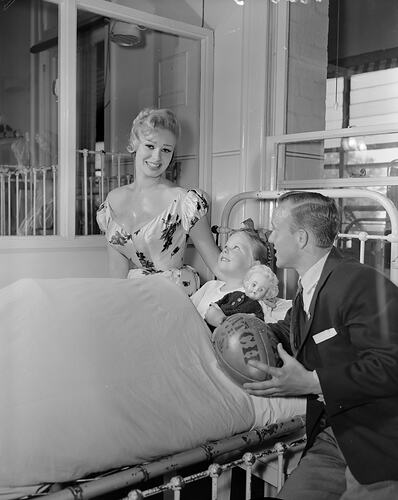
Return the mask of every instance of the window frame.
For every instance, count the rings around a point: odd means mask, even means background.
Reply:
[[[103,0],[44,0],[45,2],[58,5],[59,44],[58,49],[59,110],[58,133],[58,170],[59,174],[57,219],[58,235],[2,236],[0,240],[0,250],[19,249],[39,249],[74,248],[78,247],[89,248],[105,247],[106,243],[103,235],[75,236],[76,189],[76,115],[77,19],[77,12],[80,8],[105,17],[147,26],[153,29],[189,38],[200,42],[201,58],[200,103],[199,174],[199,188],[204,190],[211,196],[212,123],[214,56],[214,35],[212,30],[152,14]]]
[[[289,6],[287,1],[286,5],[278,4],[278,9],[272,9],[270,20],[270,42],[272,47],[271,64],[271,75],[268,99],[270,112],[269,125],[269,134],[265,140],[265,154],[266,162],[264,168],[265,172],[261,189],[268,190],[282,190],[317,188],[346,187],[391,186],[398,185],[398,178],[384,177],[346,179],[314,179],[295,181],[287,181],[283,180],[285,164],[278,150],[285,145],[300,142],[361,136],[398,133],[398,124],[393,124],[369,126],[360,126],[353,128],[343,128],[286,134],[287,99],[288,63]]]

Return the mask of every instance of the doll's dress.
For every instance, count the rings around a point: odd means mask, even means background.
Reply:
[[[200,287],[199,277],[196,271],[189,266],[183,265],[183,260],[188,238],[189,232],[198,220],[208,213],[208,204],[202,193],[198,190],[186,190],[178,187],[174,198],[167,208],[154,218],[139,227],[132,232],[127,231],[123,224],[119,223],[116,218],[108,199],[101,204],[97,212],[97,222],[100,228],[105,234],[108,243],[115,249],[130,260],[132,269],[129,271],[128,278],[157,273],[161,273],[183,287],[189,296]]]
[[[244,292],[240,291],[233,291],[226,294],[223,298],[219,299],[216,303],[219,306],[226,316],[230,316],[234,314],[239,313],[253,314],[261,320],[264,321],[264,314],[262,306],[258,300],[254,300],[248,297]]]

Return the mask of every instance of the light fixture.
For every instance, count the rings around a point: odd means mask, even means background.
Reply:
[[[136,48],[144,46],[144,39],[143,32],[147,29],[143,26],[142,26],[121,21],[115,21],[111,21],[110,30],[110,40],[115,43],[119,46],[124,47],[132,47]]]

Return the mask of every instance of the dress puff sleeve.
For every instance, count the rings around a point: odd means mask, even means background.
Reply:
[[[181,206],[181,211],[182,225],[187,234],[196,223],[196,222],[208,213],[209,205],[204,195],[200,190],[188,190],[185,196],[182,201]]]
[[[108,202],[106,199],[99,207],[97,211],[96,216],[97,223],[99,227],[102,232],[106,232],[108,227],[108,225],[111,219],[110,207]]]

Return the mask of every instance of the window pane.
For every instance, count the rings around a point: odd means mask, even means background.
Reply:
[[[0,16],[0,57],[1,61],[0,94],[0,235],[44,235],[57,233],[56,199],[57,194],[58,132],[58,104],[57,91],[58,57],[57,35],[58,29],[58,7],[39,0],[28,2],[17,2],[7,3]]]
[[[76,234],[99,234],[95,218],[96,211],[111,189],[132,182],[134,177],[133,157],[127,150],[132,121],[142,108],[149,107],[170,108],[175,112],[181,124],[182,133],[176,149],[175,161],[167,173],[170,179],[185,187],[198,185],[200,104],[200,42],[186,38],[150,29],[144,26],[108,19],[79,9],[78,14],[77,118],[77,197]]]
[[[362,180],[367,179],[374,181],[375,177],[382,179],[382,183],[389,183],[392,177],[398,176],[398,134],[378,134],[380,135],[356,136],[333,139],[309,141],[284,145],[279,145],[279,160],[284,166],[284,181],[306,181],[340,179]]]
[[[394,0],[330,0],[325,2],[294,3],[290,4],[288,78],[287,133],[306,132],[317,130],[334,129],[356,126],[396,123],[398,119],[398,3]]]

